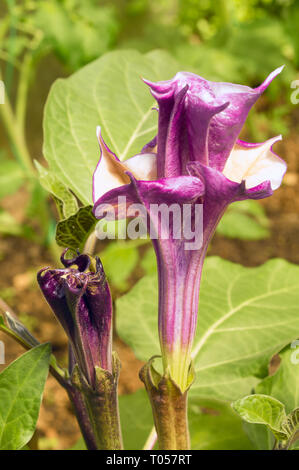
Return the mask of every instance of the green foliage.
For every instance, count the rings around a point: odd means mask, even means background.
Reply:
[[[257,85],[263,81],[267,75],[279,65],[287,63],[287,68],[271,87],[270,93],[278,95],[280,88],[279,84],[283,82],[288,87],[294,72],[290,62],[283,52],[287,47],[288,40],[281,24],[273,19],[265,19],[239,27],[231,28],[224,41],[222,35],[200,45],[181,44],[173,53],[186,69],[191,67],[201,75],[212,80],[242,83],[249,83]]]
[[[255,450],[272,450],[275,443],[275,439],[273,434],[268,427],[261,424],[248,423],[244,421],[243,424],[243,428],[250,441],[254,447]]]
[[[86,0],[82,3],[78,0],[36,0],[29,2],[22,2],[10,12],[15,24],[20,31],[32,34],[39,37],[39,44],[35,54],[40,55],[53,51],[69,70],[74,71],[103,54],[115,44],[119,28],[114,6],[100,6],[96,0]],[[26,34],[6,36],[2,45],[15,57],[19,57],[30,44],[30,37]]]
[[[115,41],[117,33],[118,27],[116,20],[114,8],[110,6],[99,8],[98,2],[94,0],[86,0],[83,2],[76,0],[69,1],[65,0],[60,1],[56,0],[43,0],[38,2],[38,7],[32,18],[34,26],[42,30],[44,34],[46,43],[50,45],[58,56],[71,70],[75,70],[98,57],[111,48]]]
[[[133,47],[143,52],[156,48],[164,48],[171,51],[181,64],[181,68],[192,70],[212,80],[257,84],[264,79],[266,75],[280,64],[288,64],[287,68],[280,80],[288,87],[294,73],[291,61],[294,54],[294,40],[285,28],[285,24],[277,19],[285,16],[288,12],[287,5],[282,5],[270,3],[264,4],[253,1],[240,2],[236,0],[207,0],[200,2],[193,0],[181,1],[177,11],[166,1],[160,8],[152,3],[146,7],[147,13],[142,12],[139,17],[139,28],[122,40],[121,47]],[[277,97],[280,90],[279,84],[273,84],[271,93]],[[298,12],[298,5],[294,5],[294,9]]]
[[[81,208],[75,213],[77,214],[72,215],[67,219],[62,220],[57,224],[56,233],[56,241],[58,245],[67,248],[71,248],[74,250],[78,250],[82,252],[85,244],[89,236],[93,231],[97,222],[92,212],[92,206],[86,206]]]
[[[141,262],[141,266],[145,273],[151,275],[155,275],[157,270],[157,265],[156,256],[154,250],[152,246],[149,247],[149,248],[143,256]]]
[[[234,410],[246,421],[250,423],[260,424],[264,424],[272,431],[276,438],[285,440],[286,436],[281,430],[282,428],[282,424],[286,417],[285,409],[282,403],[275,399],[268,396],[255,394],[257,395],[251,395],[241,399],[233,403]]]
[[[251,136],[251,139],[257,142],[262,142],[270,138],[274,135],[283,135],[285,139],[287,137],[290,131],[290,104],[286,104],[276,107],[271,107],[265,111],[251,112],[248,117],[246,124]]]
[[[285,28],[290,38],[293,49],[293,58],[295,65],[298,70],[299,64],[299,45],[298,30],[299,14],[298,1],[294,0],[292,6],[285,11],[283,16]]]
[[[228,207],[217,228],[218,233],[229,238],[237,238],[247,240],[260,240],[269,237],[269,232],[268,228],[269,222],[262,206],[257,201],[251,200],[237,202]]]
[[[279,354],[281,361],[279,368],[274,374],[266,378],[261,382],[260,382],[256,388],[257,393],[269,395],[281,401],[285,405],[287,413],[299,407],[299,370],[298,359],[296,359],[296,354],[299,355],[295,348],[288,347]]]
[[[121,292],[126,290],[130,287],[129,278],[137,266],[139,259],[138,245],[140,244],[140,241],[130,240],[132,241],[116,241],[112,242],[101,252],[100,257],[103,264],[106,275],[111,286]]]
[[[298,341],[294,341],[290,347],[285,348],[279,355],[281,361],[279,367],[275,373],[267,377],[263,380],[255,387],[255,392],[260,395],[253,395],[253,397],[267,396],[267,400],[272,400],[279,401],[280,405],[288,416],[284,418],[281,424],[281,429],[287,435],[282,438],[287,441],[286,447],[292,446],[296,441],[295,437],[299,429],[298,418],[298,407],[299,403],[298,382],[299,378],[298,373],[298,353],[296,346],[298,347]],[[250,424],[245,423],[245,429],[246,433],[257,449],[272,449],[274,444],[273,436],[266,427],[259,424]],[[264,407],[261,401],[257,406],[258,409]],[[250,406],[255,403],[253,398],[249,398],[252,402]],[[267,406],[265,405],[265,409],[263,413],[267,412]],[[248,399],[244,399],[247,404]],[[259,402],[257,397],[257,404]],[[257,420],[253,421],[257,423]]]
[[[24,173],[21,167],[18,162],[5,158],[4,153],[0,153],[0,163],[1,167],[0,182],[0,199],[8,195],[15,193],[21,186],[24,182]]]
[[[25,225],[20,224],[9,212],[4,210],[0,208],[0,233],[4,234],[5,235],[20,236],[22,237],[29,238],[32,236],[32,232],[31,228]]]
[[[44,344],[35,347],[23,355],[7,367],[0,375],[0,449],[5,450],[18,450],[24,447],[31,438],[34,432],[38,416],[45,383],[47,377],[51,352],[51,346],[48,344]]]
[[[256,424],[264,425],[272,432],[276,439],[276,444],[275,448],[288,449],[294,444],[295,444],[299,437],[299,408],[297,408],[287,415],[286,414],[284,405],[280,401],[269,396],[258,394],[248,396],[237,401],[232,404],[234,409],[246,422]]]
[[[122,160],[134,155],[155,135],[157,114],[153,109],[155,102],[149,91],[140,78],[155,80],[171,78],[178,71],[178,65],[166,52],[158,51],[143,55],[133,51],[117,51],[104,56],[65,80],[58,80],[52,87],[45,110],[44,127],[45,134],[44,153],[51,170],[65,185],[71,189],[84,204],[90,203],[92,194],[92,176],[100,155],[96,135],[96,126],[101,125],[104,138],[112,150]]]
[[[75,197],[74,196],[63,183],[61,183],[55,174],[51,172],[41,165],[36,161],[35,162],[36,167],[39,173],[39,178],[40,182],[44,189],[51,193],[54,198],[56,202],[59,214],[61,218],[66,219],[71,216],[75,214],[78,210],[78,205]]]
[[[252,450],[252,446],[243,429],[242,423],[231,409],[228,403],[220,401],[208,399],[200,399],[195,397],[190,400],[189,407],[189,423],[191,439],[191,448],[195,450]]]
[[[216,398],[227,400],[235,400],[249,394],[258,381],[258,377],[265,377],[267,373],[267,366],[272,356],[293,340],[299,328],[298,307],[298,267],[282,260],[272,260],[257,268],[248,268],[211,256],[205,261],[200,297],[198,327],[194,343],[193,354],[196,379],[190,391],[191,396]],[[118,323],[118,332],[122,339],[130,345],[139,359],[147,360],[154,354],[159,354],[159,346],[157,330],[157,310],[158,294],[156,274],[148,274],[135,285],[132,290],[117,301]]]
[[[142,449],[153,426],[152,410],[145,390],[140,390],[133,394],[120,396],[119,399],[119,404],[123,437],[124,443],[124,448],[127,450],[131,450]]]

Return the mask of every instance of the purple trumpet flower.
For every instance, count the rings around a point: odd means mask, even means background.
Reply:
[[[261,144],[249,144],[237,139],[253,104],[282,69],[278,68],[256,89],[234,84],[211,82],[191,73],[180,72],[172,80],[156,83],[145,81],[159,105],[158,134],[140,153],[124,162],[120,162],[105,144],[99,131],[98,135],[101,151],[101,158],[95,171],[93,184],[94,212],[96,217],[101,218],[109,204],[115,209],[119,218],[125,216],[129,204],[141,203],[147,214],[147,227],[154,226],[159,237],[152,240],[157,257],[159,280],[159,332],[164,370],[184,392],[188,387],[188,377],[191,361],[191,350],[196,327],[200,281],[203,264],[209,242],[224,211],[230,203],[248,198],[257,199],[269,196],[279,187],[286,169],[286,164],[272,152],[272,145],[282,137],[273,138]],[[185,205],[189,205],[194,231],[199,230],[196,220],[196,207],[202,204],[202,245],[196,249],[186,249],[186,235],[180,237],[166,226],[168,222],[151,210],[152,206],[163,203],[170,207],[176,204],[183,210]],[[125,199],[118,196],[126,196],[126,202],[121,206],[119,202]]]
[[[96,366],[112,373],[112,301],[109,287],[100,261],[97,257],[95,271],[91,270],[91,258],[85,254],[79,255],[73,259],[65,259],[66,250],[62,255],[61,260],[65,267],[64,269],[55,269],[45,268],[39,271],[37,278],[42,292],[56,317],[63,327],[69,339],[72,352],[74,356],[74,362],[78,364],[80,370],[89,385],[94,389],[96,381]]]

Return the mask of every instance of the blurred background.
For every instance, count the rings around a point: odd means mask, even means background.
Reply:
[[[299,232],[299,196],[297,192],[299,173],[299,137],[298,130],[299,104],[290,102],[296,86],[293,82],[299,79],[299,0],[117,0],[111,1],[81,0],[0,0],[0,79],[5,83],[6,99],[0,106],[0,306],[6,309],[5,302],[15,311],[23,323],[42,341],[52,341],[55,352],[63,364],[66,356],[66,339],[37,290],[36,272],[40,267],[57,263],[60,250],[55,243],[55,226],[57,215],[53,204],[39,182],[33,160],[43,162],[42,145],[43,138],[42,123],[44,105],[52,83],[59,77],[66,77],[108,51],[121,48],[132,48],[145,52],[155,49],[166,49],[180,62],[181,69],[193,70],[210,80],[227,81],[254,86],[260,84],[271,71],[283,64],[285,69],[251,112],[242,136],[246,140],[255,142],[262,141],[276,134],[283,134],[284,140],[274,148],[288,163],[288,171],[282,187],[274,196],[259,203],[250,203],[232,208],[221,225],[212,243],[210,253],[249,266],[259,265],[272,257],[280,257],[299,264],[298,236]],[[68,448],[76,442],[79,432],[64,393],[50,377],[38,425],[39,449]],[[108,275],[115,297],[127,291],[142,274],[142,264],[146,251],[144,246],[123,245],[104,246],[102,255],[108,266]],[[115,336],[115,342],[123,363],[120,385],[120,393],[129,393],[139,388],[138,371],[141,364],[126,345]],[[5,342],[7,364],[23,351],[0,333],[0,339]]]

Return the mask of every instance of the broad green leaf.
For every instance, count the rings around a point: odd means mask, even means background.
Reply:
[[[269,396],[258,394],[254,394],[238,400],[232,404],[233,408],[243,419],[249,423],[260,424],[266,425],[278,439],[284,439],[287,437],[287,433],[282,428],[282,424],[286,417],[285,408],[281,402]]]
[[[258,222],[266,226],[270,223],[269,222],[266,214],[264,208],[259,201],[250,199],[247,200],[235,202],[230,205],[228,210],[232,210],[251,215],[251,216],[255,217]]]
[[[299,366],[297,357],[299,352],[289,347],[280,353],[281,362],[279,367],[275,374],[266,378],[256,386],[256,391],[257,393],[269,395],[279,400],[285,405],[287,414],[299,406]],[[299,346],[299,341],[297,346]]]
[[[218,233],[229,238],[237,238],[247,240],[257,240],[266,238],[269,236],[268,221],[261,205],[257,201],[251,200],[233,203],[227,210],[220,222],[217,228]]]
[[[191,448],[194,450],[250,450],[253,448],[243,429],[242,422],[238,416],[233,411],[228,403],[215,400],[203,399],[197,399],[193,397],[189,404],[189,424],[191,440]]]
[[[106,275],[110,284],[120,291],[124,291],[129,287],[128,280],[129,276],[131,275],[137,264],[139,259],[139,253],[135,241],[114,241],[107,246],[107,248],[99,255],[103,264]]]
[[[151,246],[146,252],[143,257],[141,261],[141,266],[146,274],[153,275],[155,275],[157,271],[157,265],[156,256],[153,248]]]
[[[0,449],[5,450],[16,450],[20,449],[26,445],[33,435],[38,417],[40,407],[45,383],[47,377],[51,352],[51,347],[48,343],[37,346],[24,354],[6,368],[0,375]]]
[[[79,249],[81,252],[88,237],[94,229],[97,221],[92,212],[92,205],[89,206],[81,207],[76,214],[72,215],[67,219],[61,221],[57,224],[56,233],[56,241],[59,246],[70,248],[74,250]]]
[[[142,449],[153,426],[153,422],[152,413],[148,397],[144,389],[142,389],[132,394],[119,396],[119,404],[121,424],[123,436],[124,446],[125,450],[137,450]]]
[[[218,233],[228,238],[237,238],[243,240],[258,240],[266,238],[269,236],[269,231],[247,215],[236,212],[227,212],[223,217],[217,229],[217,233]]]
[[[260,424],[246,423],[248,422],[243,421],[243,428],[250,441],[254,447],[255,450],[272,450],[274,446],[275,440],[273,433],[269,429],[269,428],[264,425]]]
[[[61,206],[60,214],[61,218],[66,219],[71,216],[75,214],[78,210],[78,205],[75,197],[61,181],[57,177],[54,173],[50,171],[35,161],[35,165],[39,173],[39,178],[40,182],[44,189],[45,189],[53,195],[55,200],[58,200],[57,203],[59,209]]]
[[[159,343],[157,327],[157,280],[155,275],[149,275],[141,279],[127,294],[122,296],[116,301],[117,319],[117,331],[120,336],[133,350],[138,359],[146,361],[154,355],[159,354]]]
[[[193,354],[196,378],[190,391],[190,395],[230,400],[235,400],[249,394],[258,382],[258,377],[267,376],[267,366],[272,356],[296,338],[299,327],[298,305],[299,299],[299,267],[283,260],[271,260],[258,268],[248,268],[214,257],[208,257],[204,266],[200,297],[198,327],[194,343]],[[157,326],[158,292],[156,275],[150,274],[140,280],[129,293],[123,296],[117,301],[118,323],[118,333],[133,349],[137,357],[142,360],[147,360],[155,354],[159,354],[159,346]]]
[[[0,199],[17,191],[24,182],[24,173],[20,165],[16,161],[5,159],[0,158],[1,169],[0,178]]]
[[[156,81],[170,78],[180,69],[175,60],[164,51],[155,51],[144,55],[132,50],[110,52],[85,67],[70,77],[56,81],[50,92],[45,110],[44,125],[44,154],[52,171],[62,183],[73,191],[84,204],[90,204],[92,200],[92,176],[100,156],[96,135],[96,126],[101,125],[104,138],[111,149],[122,160],[134,155],[155,136],[157,121],[157,112],[153,109],[155,102],[147,86],[142,82],[141,77]]]
[[[193,398],[189,404],[189,424],[191,440],[191,448],[195,450],[207,450],[214,449],[226,450],[231,449],[235,450],[242,449],[242,450],[253,449],[242,428],[242,421],[233,411],[230,406],[226,403],[213,400],[200,400]],[[153,426],[153,419],[148,397],[144,390],[140,390],[133,394],[120,396],[120,413],[123,432],[124,446],[126,450],[135,450],[142,449],[149,435]]]

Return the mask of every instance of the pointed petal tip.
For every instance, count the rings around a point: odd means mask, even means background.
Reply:
[[[103,156],[103,155],[108,153],[118,160],[118,159],[114,153],[112,152],[106,143],[102,135],[102,131],[101,126],[97,126],[96,130],[97,138],[100,148],[101,153],[100,162]]]
[[[260,86],[255,89],[256,90],[261,93],[263,93],[273,80],[281,73],[285,66],[286,65],[282,65],[269,74],[269,75]]]
[[[283,140],[283,138],[281,134],[279,135],[278,135],[272,138],[267,141],[269,145],[269,150],[270,148],[271,152],[275,154],[275,152],[273,150],[273,146],[278,142]]]
[[[48,266],[46,267],[42,268],[38,271],[37,275],[37,279],[39,283],[40,283],[40,282],[43,277],[45,272],[51,268]]]
[[[151,82],[151,81],[144,78],[142,78],[143,82],[144,83],[149,86],[153,94],[157,93],[158,94],[166,93],[172,91],[172,84],[171,80],[167,80],[159,82]]]
[[[152,85],[150,84],[154,83],[145,78],[141,76],[141,80],[146,84],[150,86]]]
[[[272,139],[274,144],[276,142],[278,141],[282,141],[283,139],[283,138],[282,134],[280,134],[276,136]]]
[[[98,142],[100,146],[100,148],[104,147],[105,145],[105,143],[103,139],[102,134],[101,126],[97,126],[96,130],[96,134]]]

